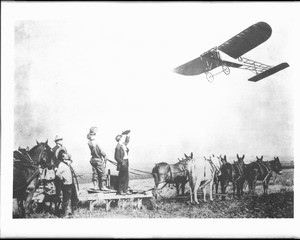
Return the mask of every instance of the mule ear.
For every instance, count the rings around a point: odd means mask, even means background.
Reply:
[[[215,157],[213,153],[212,156],[213,157]]]
[[[187,159],[189,157],[184,153],[184,155]]]
[[[243,153],[242,159],[244,160],[245,156]]]
[[[48,142],[48,138],[45,143],[47,146]]]
[[[191,152],[190,157],[193,158],[193,152]]]
[[[259,159],[256,155],[256,159],[259,160]]]
[[[261,160],[263,160],[263,156],[261,156]]]
[[[39,142],[36,140],[37,145],[39,145]]]
[[[224,159],[226,160],[226,155],[224,155]]]
[[[237,153],[237,157],[239,160],[239,155]]]

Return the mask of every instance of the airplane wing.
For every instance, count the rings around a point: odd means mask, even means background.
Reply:
[[[272,31],[271,27],[266,23],[264,22],[259,22],[255,24],[254,24],[238,34],[219,46],[218,49],[219,50],[236,59],[238,58],[247,52],[251,50],[267,40],[271,35]]]
[[[224,64],[229,67],[239,68],[239,67],[243,66],[242,64],[221,60],[220,58],[216,58],[212,56],[208,56],[211,54],[209,53],[205,55],[201,55],[201,56],[186,63],[174,69],[174,72],[184,75],[189,76],[197,75],[202,73],[207,72],[215,68]]]
[[[175,72],[179,74],[190,76],[197,75],[202,73],[206,71],[206,68],[204,64],[203,65],[203,61],[202,57],[198,57],[198,58],[192,60],[182,65],[175,68],[174,71]]]
[[[197,75],[211,70],[221,65],[222,61],[219,59],[213,57],[210,52],[206,54],[203,54],[199,57],[192,60],[182,65],[175,68],[174,71],[175,72],[179,74],[190,76]]]

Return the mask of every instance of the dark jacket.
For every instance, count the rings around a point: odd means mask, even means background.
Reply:
[[[124,158],[125,153],[123,148],[121,144],[118,143],[115,149],[115,159],[117,162],[117,171],[119,171],[121,166],[125,163]],[[127,152],[129,151],[127,148]]]

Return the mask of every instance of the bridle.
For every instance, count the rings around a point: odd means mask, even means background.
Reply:
[[[26,154],[29,158],[29,163],[25,163],[20,161],[21,160],[15,160],[20,163],[22,167],[26,167],[35,169],[35,171],[34,172],[24,184],[16,189],[13,190],[13,192],[16,192],[28,186],[33,180],[36,177],[40,174],[39,165],[40,167],[40,162],[43,156],[44,159],[45,152],[47,157],[47,149],[45,146],[39,154],[37,162],[34,162],[28,153],[27,151]]]
[[[231,164],[232,170],[232,180],[233,182],[237,182],[242,176],[243,175],[243,171],[241,167],[240,168],[240,163],[238,162],[233,162],[235,163]],[[234,164],[237,168],[239,172],[239,174],[238,178],[234,180],[233,173],[233,166]]]

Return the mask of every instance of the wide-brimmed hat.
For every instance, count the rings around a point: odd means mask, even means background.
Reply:
[[[96,138],[96,136],[97,135],[88,133],[87,135],[87,139],[92,140]]]
[[[124,130],[126,131],[122,131],[122,135],[126,135],[130,133],[130,130]]]
[[[54,141],[55,142],[60,141],[58,140],[63,140],[63,138],[61,136],[57,135],[56,134]]]
[[[122,135],[117,135],[116,138],[115,138],[118,143],[119,141],[122,137]]]
[[[55,152],[54,152],[56,159],[59,159],[59,155],[60,156],[65,153],[67,153],[67,151],[65,147],[59,147],[58,150],[57,148]]]

